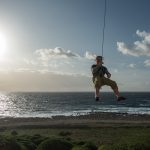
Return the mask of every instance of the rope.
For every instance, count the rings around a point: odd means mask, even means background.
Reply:
[[[103,56],[104,47],[105,33],[105,29],[106,23],[106,19],[107,5],[107,0],[105,0],[105,4],[104,13],[103,23],[104,21],[103,28],[102,41],[102,58]]]

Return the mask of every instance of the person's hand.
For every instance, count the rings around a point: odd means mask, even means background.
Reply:
[[[110,78],[111,76],[110,72],[108,75],[107,73],[107,78]]]
[[[97,66],[101,66],[101,64],[97,64]]]

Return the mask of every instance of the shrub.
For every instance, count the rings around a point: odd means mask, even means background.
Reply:
[[[23,136],[18,136],[16,139],[16,141],[25,147],[29,150],[35,150],[37,146],[32,142],[31,137],[33,136],[25,135],[21,135]]]
[[[13,130],[11,133],[12,136],[14,136],[18,135],[17,131]]]
[[[97,147],[92,143],[91,142],[84,143],[85,144],[81,143],[81,145],[77,145],[77,146],[75,146],[72,148],[72,150],[97,150]],[[83,145],[82,145],[83,144]]]
[[[144,143],[137,143],[135,144],[131,146],[130,145],[130,150],[150,150],[150,144]]]
[[[74,150],[88,150],[86,149],[81,146],[75,146],[71,149]]]
[[[106,145],[102,145],[100,146],[99,146],[98,150],[109,150]]]
[[[0,145],[0,149],[3,150],[27,150],[25,147],[14,140],[12,139],[8,139],[10,140],[6,140],[3,144],[4,145]]]
[[[28,149],[26,150],[35,150],[37,146],[33,143],[31,142],[33,141],[27,140],[20,140],[19,143],[25,147]]]
[[[38,134],[35,135],[30,138],[30,139],[34,144],[38,146],[40,143],[48,139],[47,137],[44,137]]]
[[[44,141],[38,146],[37,150],[70,150],[72,148],[72,144],[65,140],[59,139],[49,139]]]
[[[61,136],[68,136],[72,134],[71,132],[67,131],[62,131],[58,134]]]
[[[83,141],[79,141],[74,143],[77,145],[83,145],[87,142]]]
[[[84,144],[83,147],[88,148],[90,150],[97,150],[97,148],[92,142],[88,142]]]

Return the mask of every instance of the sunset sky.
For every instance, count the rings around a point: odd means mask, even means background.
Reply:
[[[93,59],[95,55],[101,55],[101,48],[103,21],[104,9],[104,0],[0,0],[0,91],[83,91],[92,91],[94,90],[91,78],[91,65],[95,63]],[[104,49],[104,64],[112,74],[112,79],[116,81],[118,84],[120,91],[150,91],[150,21],[149,17],[150,11],[149,7],[150,5],[150,0],[107,0],[107,6],[106,23]],[[101,91],[111,91],[110,87],[104,87]]]

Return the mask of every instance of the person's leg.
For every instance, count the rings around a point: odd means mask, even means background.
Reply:
[[[118,87],[116,82],[110,79],[106,78],[104,78],[104,82],[106,86],[107,85],[111,87],[113,91],[116,96],[118,101],[123,100],[127,99],[121,96],[120,95],[120,91],[119,93]]]
[[[101,88],[97,87],[95,89],[95,97],[100,97],[100,89]]]
[[[117,86],[116,82],[108,78],[104,77],[103,79],[104,85],[110,86],[114,92],[114,94],[118,97],[120,95],[118,90],[118,86]]]
[[[100,93],[101,81],[99,77],[97,77],[94,79],[95,89],[95,100],[98,101],[100,96]]]
[[[118,87],[114,89],[113,88],[114,93],[118,99],[119,95],[120,97],[120,91],[119,93]]]

